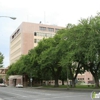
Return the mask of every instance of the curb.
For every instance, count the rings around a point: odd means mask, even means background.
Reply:
[[[100,92],[100,89],[81,89],[69,88],[50,88],[38,87],[27,87],[29,88],[33,89],[32,88],[36,89],[49,90],[64,91],[70,91],[83,92],[90,92],[95,91],[96,92]]]

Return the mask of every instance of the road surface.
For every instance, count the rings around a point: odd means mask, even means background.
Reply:
[[[8,87],[0,87],[0,100],[92,100],[90,96],[91,92],[81,92],[69,91],[65,91],[49,90],[38,89],[30,88],[16,88],[12,87],[14,88]]]

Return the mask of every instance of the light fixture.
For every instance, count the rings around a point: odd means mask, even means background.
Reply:
[[[1,17],[7,17],[14,20],[16,19],[16,17],[4,16],[0,16]]]

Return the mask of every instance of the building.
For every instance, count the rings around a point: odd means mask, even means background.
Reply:
[[[15,31],[11,36],[10,39],[10,64],[14,63],[15,61],[19,59],[22,54],[28,54],[28,51],[33,48],[37,46],[37,44],[40,40],[44,38],[53,37],[58,30],[63,28],[64,27],[60,27],[55,25],[47,25],[39,23],[40,24],[33,23],[23,22]]]
[[[23,76],[21,75],[13,75],[9,76],[9,86],[16,86],[18,84],[23,84]]]
[[[81,73],[83,74],[78,74],[77,77],[76,82],[82,84],[90,84],[88,83],[94,84],[94,79],[91,73],[92,72],[85,71],[87,72]],[[77,62],[73,62],[72,65],[78,66],[78,63]]]
[[[0,67],[0,80],[2,80],[2,82],[8,84],[7,76],[6,73],[8,69],[8,67],[6,68],[2,67],[1,69]],[[1,83],[1,82],[0,81],[0,83]]]
[[[38,42],[44,38],[46,38],[53,37],[59,29],[60,29],[64,28],[59,26],[53,25],[47,25],[40,23],[39,24],[33,23],[23,22],[15,31],[11,36],[10,39],[10,64],[14,63],[17,60],[22,56],[20,55],[25,55],[29,53],[27,52],[31,49],[32,49],[37,46]],[[9,77],[9,85],[11,86],[15,86],[17,84],[23,84],[24,77],[23,77],[20,75],[13,75]]]
[[[82,82],[84,84],[94,84],[94,79],[91,73],[92,72],[86,72],[83,74],[78,74],[77,77],[77,81]]]

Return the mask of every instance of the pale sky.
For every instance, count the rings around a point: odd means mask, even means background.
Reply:
[[[66,26],[68,23],[75,24],[82,18],[87,18],[91,16],[91,15],[94,16],[99,12],[100,12],[100,0],[0,0],[0,16],[9,16],[18,18],[15,20],[13,20],[9,18],[4,17],[0,17],[0,51],[4,56],[5,57],[4,62],[4,67],[10,66],[9,65],[9,53],[10,37],[11,35],[17,28],[22,22],[26,22],[39,23],[40,21],[43,23],[56,25],[61,26]]]

